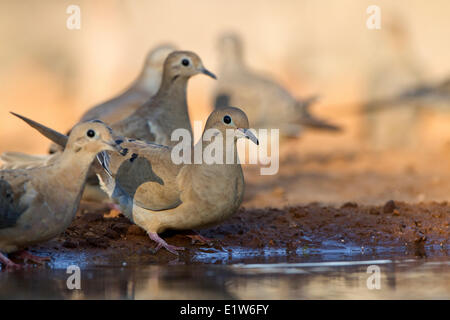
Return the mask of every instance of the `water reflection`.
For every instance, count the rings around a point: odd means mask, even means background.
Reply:
[[[0,272],[1,299],[22,299],[26,298],[37,299],[361,299],[395,299],[399,298],[414,299],[450,299],[450,261],[409,260],[394,262],[387,260],[372,260],[374,261],[301,263],[237,265],[222,266],[218,265],[186,265],[106,268],[102,267],[81,269],[81,290],[68,290],[66,284],[68,275],[64,269],[34,269],[28,272]],[[366,272],[369,265],[379,265],[381,273],[381,290],[368,290],[366,281],[370,275]]]

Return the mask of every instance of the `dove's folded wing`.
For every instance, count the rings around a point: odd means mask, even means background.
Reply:
[[[22,214],[26,211],[37,194],[27,182],[29,181],[28,175],[20,171],[11,171],[0,171],[0,230],[13,227]]]
[[[175,165],[171,159],[171,148],[165,146],[126,139],[121,145],[127,152],[126,156],[113,153],[109,153],[109,161],[108,166],[114,177],[114,191],[110,190],[109,194],[126,194],[137,205],[143,208],[154,211],[166,210],[176,207],[181,204],[180,195],[176,180],[182,165]]]

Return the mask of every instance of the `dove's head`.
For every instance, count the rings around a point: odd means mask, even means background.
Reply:
[[[235,134],[234,135],[235,139],[245,137],[253,142],[258,145],[259,142],[255,135],[249,130],[249,122],[247,116],[241,109],[233,107],[224,107],[226,108],[217,109],[211,113],[209,117],[205,126],[205,130],[210,129],[216,129],[221,132],[223,137],[226,137],[226,130],[229,129],[234,130]]]
[[[209,76],[216,80],[216,76],[211,72],[205,68],[199,56],[193,52],[187,51],[175,51],[168,55],[165,61],[164,66],[164,72],[166,77],[169,77],[169,81],[172,82],[178,78],[189,78],[197,74],[201,73]]]
[[[83,151],[87,153],[96,154],[102,151],[121,151],[122,149],[120,145],[114,140],[114,136],[111,128],[101,121],[99,120],[93,120],[78,124],[72,129],[67,143],[66,148],[75,152]]]
[[[164,63],[168,55],[172,52],[176,50],[175,46],[174,46],[170,44],[163,44],[156,47],[148,53],[148,54],[145,61],[145,68],[148,69],[157,69],[161,71],[162,71]]]
[[[220,54],[221,59],[223,60],[222,63],[228,63],[232,64],[241,63],[243,58],[243,44],[241,38],[235,33],[226,33],[219,37],[218,44],[218,50]]]

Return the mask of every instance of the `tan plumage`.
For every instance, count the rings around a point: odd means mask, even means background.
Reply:
[[[110,161],[111,176],[104,172],[99,174],[102,187],[112,198],[118,202],[125,215],[148,232],[149,236],[159,244],[157,248],[164,247],[174,254],[179,248],[169,245],[157,235],[165,230],[170,229],[180,230],[204,228],[221,222],[234,213],[239,207],[242,201],[244,190],[244,179],[241,166],[236,160],[233,164],[174,164],[171,157],[172,149],[171,147],[144,144],[140,142],[124,142],[123,147],[129,149],[129,156],[123,159],[112,154]],[[214,111],[208,119],[204,130],[218,129],[224,138],[226,129],[233,129],[257,142],[256,138],[247,130],[249,126],[247,116],[240,109],[228,107],[223,109]],[[237,153],[235,140],[240,136],[234,136],[232,145],[235,156]],[[224,121],[225,116],[231,117],[232,122],[227,125]],[[202,151],[208,146],[208,142],[203,142]]]
[[[115,153],[103,152],[100,158],[104,166],[109,168],[112,175],[103,170],[97,171],[102,187],[107,194],[118,203],[125,215],[148,232],[149,236],[158,243],[158,249],[162,246],[174,254],[179,248],[169,245],[159,237],[158,233],[168,229],[196,229],[213,225],[219,223],[234,213],[241,204],[244,190],[244,179],[241,166],[236,160],[231,164],[204,163],[200,164],[173,164],[171,147],[122,138],[121,147],[127,152],[126,156],[122,156]],[[257,138],[248,130],[248,119],[244,112],[236,108],[229,107],[215,111],[210,115],[206,124],[204,134],[210,129],[216,129],[226,138],[225,129],[231,129],[235,131],[231,145],[235,156],[237,160],[236,140],[240,137],[246,137],[258,144]],[[212,142],[203,141],[202,151]],[[231,121],[228,124],[224,117],[229,117]]]
[[[92,121],[76,125],[68,139],[66,148],[56,162],[46,166],[32,169],[4,170],[0,171],[0,251],[8,253],[15,252],[31,245],[51,239],[66,229],[74,218],[78,207],[89,168],[98,153],[105,150],[115,150],[121,148],[114,141],[111,129],[103,123]],[[17,267],[14,263],[0,253],[0,261],[10,267]]]
[[[220,68],[219,79],[214,93],[215,107],[219,108],[234,105],[242,107],[252,122],[249,124],[254,128],[279,128],[281,136],[298,136],[304,127],[336,131],[340,130],[339,127],[317,118],[310,113],[309,108],[316,99],[315,97],[302,100],[298,100],[280,85],[269,78],[256,73],[249,69],[244,62],[242,40],[235,34],[221,36],[219,43],[220,61]]]
[[[112,124],[112,128],[118,133],[129,138],[133,138],[165,145],[172,145],[170,137],[173,131],[179,128],[183,128],[192,133],[188,112],[186,89],[189,78],[197,74],[202,73],[215,78],[213,74],[204,67],[202,62],[198,55],[192,52],[186,51],[175,51],[168,56],[164,65],[164,71],[161,86],[157,94],[150,100],[143,105],[133,114],[127,118],[117,123]],[[187,62],[187,66],[182,64]]]

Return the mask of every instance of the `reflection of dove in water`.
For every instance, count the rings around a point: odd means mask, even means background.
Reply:
[[[221,37],[219,42],[220,58],[221,67],[218,82],[215,91],[215,107],[219,108],[233,105],[241,107],[252,121],[250,125],[254,128],[279,128],[282,136],[298,136],[304,127],[335,131],[340,131],[339,127],[317,118],[310,113],[309,108],[316,99],[316,96],[305,100],[298,100],[282,87],[268,78],[261,76],[248,69],[244,62],[242,42],[237,35],[228,35]]]
[[[157,235],[167,229],[181,230],[207,227],[221,222],[236,212],[242,202],[244,190],[244,178],[240,163],[236,160],[231,164],[208,164],[204,162],[200,164],[174,164],[172,160],[172,147],[164,146],[125,138],[121,138],[120,144],[123,149],[122,156],[115,153],[102,153],[100,160],[108,170],[97,170],[101,185],[105,192],[118,203],[124,214],[138,225],[147,231],[151,239],[158,243],[157,249],[163,247],[175,254],[180,248],[168,244]],[[236,142],[238,138],[245,137],[258,144],[258,140],[248,129],[248,120],[244,112],[236,108],[229,107],[212,112],[207,121],[204,133],[209,129],[217,129],[225,139],[229,138],[233,139],[232,143],[224,142],[226,146],[231,145],[234,157],[237,157]],[[24,120],[49,138],[54,139],[52,130],[27,119]],[[212,141],[202,138],[201,151],[205,152]],[[227,136],[226,129],[234,129],[234,136]],[[225,151],[222,156],[227,157]]]
[[[68,138],[65,150],[57,160],[50,165],[32,169],[4,170],[0,171],[0,250],[7,253],[18,252],[20,257],[37,262],[41,262],[47,259],[36,257],[25,251],[20,251],[28,246],[51,239],[65,230],[70,224],[75,216],[90,166],[98,153],[107,150],[115,151],[121,150],[119,145],[114,141],[111,129],[101,122],[91,121],[76,125]],[[0,262],[5,264],[7,268],[17,268],[15,264],[0,252]]]

